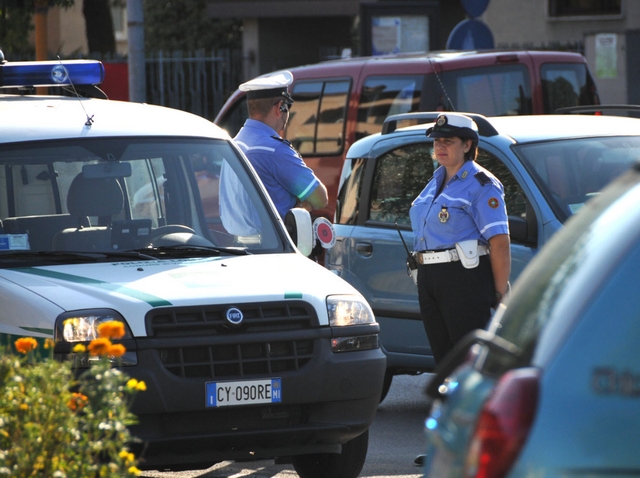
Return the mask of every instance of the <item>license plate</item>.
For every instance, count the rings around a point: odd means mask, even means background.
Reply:
[[[271,379],[242,381],[224,382],[208,382],[205,384],[206,392],[206,407],[215,407],[276,403],[282,402],[282,386],[280,377]]]

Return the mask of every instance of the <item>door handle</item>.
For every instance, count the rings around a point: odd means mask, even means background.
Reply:
[[[359,242],[360,243],[356,243],[356,247],[355,248],[357,253],[361,255],[366,257],[370,257],[372,254],[373,248],[371,243],[367,243]]]

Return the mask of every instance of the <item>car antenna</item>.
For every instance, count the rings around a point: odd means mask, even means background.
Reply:
[[[85,126],[91,126],[93,122],[93,115],[89,116],[84,106],[83,102],[82,102],[69,73],[67,69],[64,65],[59,55],[57,57],[60,64],[65,73],[69,80],[69,84],[70,84],[72,88],[74,93],[80,102],[80,103],[87,118],[87,121],[85,122]]]
[[[428,60],[431,65],[432,68],[441,88],[441,89],[445,96],[447,101],[451,107],[451,111],[456,111],[455,107],[453,104],[452,100],[450,98],[437,70],[432,58],[431,57],[427,57]]]

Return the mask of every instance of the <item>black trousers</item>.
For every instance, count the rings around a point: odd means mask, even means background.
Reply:
[[[459,261],[418,266],[418,288],[421,316],[431,347],[436,364],[453,348],[455,344],[469,332],[479,328],[485,328],[491,316],[491,309],[495,301],[495,289],[489,255],[480,256],[480,264],[474,269],[465,269]]]

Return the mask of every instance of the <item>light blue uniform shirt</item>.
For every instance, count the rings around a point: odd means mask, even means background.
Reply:
[[[410,216],[414,237],[414,251],[453,249],[456,242],[478,238],[480,244],[488,244],[489,239],[495,235],[509,233],[506,207],[504,201],[504,187],[494,175],[474,161],[466,161],[457,173],[442,190],[441,194],[436,197],[438,191],[445,178],[446,171],[444,167],[439,167],[418,197],[414,200],[410,209]]]
[[[234,139],[236,143],[243,151],[253,166],[264,185],[281,217],[285,216],[288,211],[295,206],[298,200],[303,201],[308,198],[320,182],[309,167],[307,167],[299,153],[293,148],[289,142],[279,137],[275,130],[260,121],[247,119],[244,125]]]

